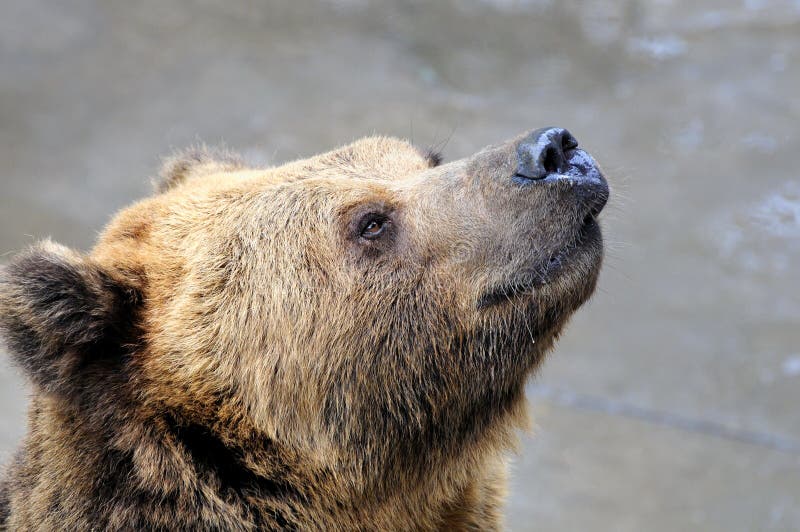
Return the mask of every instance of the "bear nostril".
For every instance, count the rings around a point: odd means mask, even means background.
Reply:
[[[565,152],[569,150],[575,149],[579,146],[578,142],[568,131],[564,130],[562,138],[562,150]]]
[[[563,162],[563,156],[556,147],[551,145],[546,148],[542,157],[542,166],[545,172],[549,174],[558,172]]]
[[[578,142],[566,129],[550,127],[537,130],[519,143],[517,147],[517,170],[515,179],[519,181],[541,180],[552,174],[564,172],[567,168],[567,159],[566,152],[578,148]]]

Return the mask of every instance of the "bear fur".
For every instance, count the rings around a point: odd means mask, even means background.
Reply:
[[[459,530],[499,529],[507,461],[517,429],[527,426],[524,385],[569,318],[594,290],[602,255],[602,239],[587,202],[568,182],[525,188],[510,185],[521,137],[447,164],[401,140],[374,136],[322,155],[267,169],[249,168],[235,155],[196,148],[167,160],[154,195],[122,211],[109,223],[92,252],[83,255],[47,240],[18,255],[0,272],[0,330],[13,361],[26,374],[32,389],[27,434],[0,485],[0,525],[12,530]]]

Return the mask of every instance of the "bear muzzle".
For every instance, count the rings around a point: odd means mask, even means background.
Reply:
[[[578,142],[572,134],[564,128],[547,127],[535,130],[521,140],[516,147],[517,167],[511,181],[523,187],[543,185],[557,182],[568,184],[574,188],[578,196],[588,209],[587,216],[597,217],[608,201],[609,189],[607,182],[594,158],[587,152],[579,148]]]

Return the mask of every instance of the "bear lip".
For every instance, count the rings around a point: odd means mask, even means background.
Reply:
[[[532,291],[554,282],[569,270],[568,265],[576,261],[581,253],[588,252],[588,248],[601,239],[599,224],[594,213],[589,212],[582,221],[580,226],[573,239],[545,262],[539,263],[518,273],[508,280],[487,290],[478,300],[476,306],[477,310],[482,310],[492,306],[508,302],[513,299],[521,296],[532,295]],[[599,261],[595,267],[599,269]]]

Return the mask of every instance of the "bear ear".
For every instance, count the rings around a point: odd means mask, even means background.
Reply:
[[[175,153],[163,160],[158,179],[154,180],[154,188],[157,193],[165,192],[177,186],[193,176],[216,172],[240,170],[246,166],[237,154],[221,148],[210,148],[205,145],[198,145]]]
[[[423,156],[431,169],[438,166],[443,162],[443,156],[441,152],[432,147],[430,147],[424,151]]]
[[[132,323],[133,309],[139,299],[138,293],[121,285],[89,259],[65,247],[46,241],[20,254],[0,271],[0,331],[14,360],[36,384],[46,391],[57,393],[71,393],[86,384],[75,374],[84,369],[99,364],[107,366],[121,351],[123,333]]]

